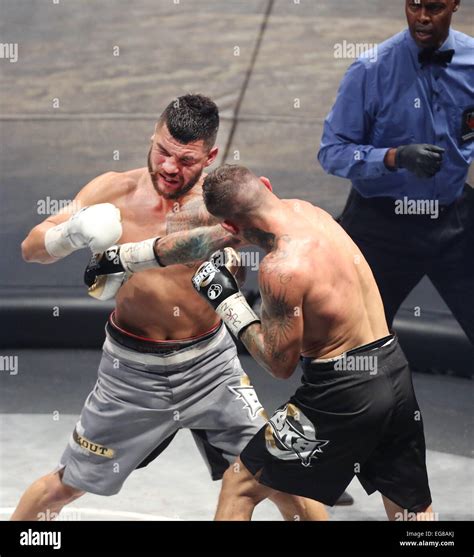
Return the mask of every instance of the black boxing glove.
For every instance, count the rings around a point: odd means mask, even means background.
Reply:
[[[420,178],[430,178],[440,171],[445,149],[429,144],[412,144],[398,147],[396,151],[395,162],[397,168],[403,168],[408,170]]]
[[[84,278],[84,282],[89,288],[89,294],[93,297],[102,300],[106,300],[114,297],[119,288],[133,273],[153,268],[162,267],[161,263],[155,253],[154,248],[156,242],[160,238],[154,238],[141,242],[112,246],[100,254],[93,255],[85,271]]]
[[[251,324],[260,321],[259,317],[254,312],[241,292],[234,276],[231,271],[227,268],[226,263],[228,263],[228,254],[222,254],[222,252],[216,252],[211,257],[211,261],[207,261],[202,264],[192,278],[193,286],[197,291],[215,310],[234,335],[238,338],[245,328]],[[222,265],[216,264],[219,260],[225,263]]]

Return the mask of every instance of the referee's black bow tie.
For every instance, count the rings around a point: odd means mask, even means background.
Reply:
[[[452,48],[451,50],[440,51],[433,49],[425,49],[420,52],[418,57],[419,63],[423,66],[430,64],[438,64],[445,67],[451,62],[455,52]]]

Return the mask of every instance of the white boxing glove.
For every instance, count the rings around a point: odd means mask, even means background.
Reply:
[[[109,300],[115,298],[116,294],[123,284],[127,281],[128,277],[126,273],[122,272],[113,274],[98,276],[94,283],[88,290],[88,294],[92,297],[98,300],[103,301]]]
[[[121,287],[132,274],[138,272],[162,266],[154,252],[154,244],[160,238],[153,238],[142,242],[111,246],[102,253],[93,255],[85,271],[84,281],[88,288],[89,295],[100,300],[107,300],[113,298]]]
[[[62,258],[82,248],[89,247],[93,253],[103,252],[118,241],[122,235],[122,230],[120,210],[111,203],[105,203],[83,208],[67,221],[48,230],[45,235],[45,248],[49,255],[58,259]]]

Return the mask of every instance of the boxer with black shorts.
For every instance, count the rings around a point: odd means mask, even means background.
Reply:
[[[356,474],[368,494],[380,491],[389,519],[404,518],[409,510],[420,520],[431,516],[431,498],[426,469],[423,424],[413,388],[409,367],[397,339],[387,328],[382,301],[371,270],[357,246],[329,214],[303,200],[279,200],[272,192],[270,182],[265,178],[259,179],[246,168],[226,165],[212,172],[204,181],[203,190],[207,210],[221,221],[222,226],[237,237],[260,246],[267,254],[260,264],[259,283],[262,299],[261,319],[247,319],[249,307],[227,265],[217,263],[217,253],[210,262],[203,263],[193,279],[194,286],[245,345],[259,364],[277,378],[285,379],[292,375],[301,358],[304,382],[287,403],[280,407],[243,450],[240,470],[230,469],[226,472],[217,515],[221,518],[245,518],[248,511],[245,498],[254,476],[266,487],[316,499],[332,506]]]

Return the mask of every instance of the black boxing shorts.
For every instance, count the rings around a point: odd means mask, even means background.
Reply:
[[[356,475],[368,494],[378,491],[399,506],[412,512],[423,512],[431,503],[425,459],[425,443],[422,418],[413,387],[410,369],[396,337],[390,336],[346,353],[332,360],[314,360],[302,357],[303,382],[289,402],[278,409],[269,421],[252,439],[241,454],[241,461],[253,475],[260,474],[259,482],[280,491],[311,498],[331,506],[335,503]]]

